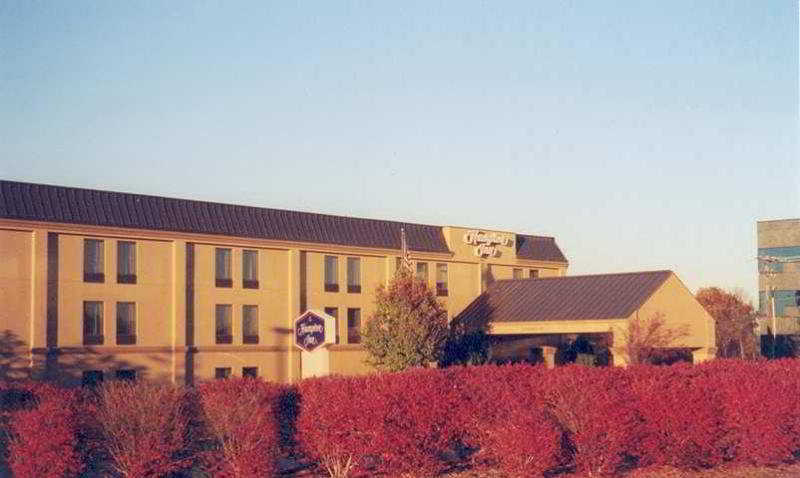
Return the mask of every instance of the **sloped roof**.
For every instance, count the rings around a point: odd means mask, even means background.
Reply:
[[[0,218],[183,232],[376,248],[400,249],[400,228],[405,227],[409,249],[420,252],[449,253],[442,228],[437,226],[264,208],[106,191],[0,180]],[[567,262],[552,237],[517,235],[518,258]]]
[[[584,320],[622,318],[628,317],[637,309],[673,274],[670,270],[658,271],[558,277],[531,279],[503,280],[494,282],[461,313],[455,320],[503,322]]]
[[[516,247],[517,258],[526,259],[541,260],[567,263],[568,262],[553,237],[537,236],[517,234],[516,239],[517,242]]]
[[[400,249],[401,227],[405,227],[409,248],[415,251],[449,253],[441,227],[424,225],[292,211],[124,193],[7,181],[0,181],[0,217],[5,218],[115,227],[225,235],[242,237],[393,249]]]

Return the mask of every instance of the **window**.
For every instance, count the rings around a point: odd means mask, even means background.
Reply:
[[[232,310],[232,305],[216,305],[215,309],[216,343],[219,344],[232,344],[232,324],[231,320]]]
[[[103,302],[95,301],[87,301],[83,303],[84,314],[83,331],[83,341],[84,345],[102,345],[104,341],[103,332]]]
[[[93,282],[100,283],[104,282],[104,240],[84,239],[84,282]]]
[[[538,278],[539,276],[539,271],[536,269],[529,269],[529,278]]]
[[[258,367],[243,367],[242,370],[242,377],[249,378],[257,378],[258,376]]]
[[[116,305],[116,331],[117,335],[116,339],[117,345],[129,345],[136,344],[136,328],[135,307],[135,303],[131,302],[118,302]]]
[[[348,328],[347,333],[347,344],[356,344],[360,343],[361,339],[360,333],[361,329],[361,322],[360,309],[356,308],[347,308],[347,324]]]
[[[418,262],[416,265],[416,277],[427,284],[428,280],[428,264],[424,262]]]
[[[232,287],[231,270],[231,249],[225,248],[215,248],[215,277],[216,287],[225,287],[229,288]]]
[[[136,380],[136,371],[132,369],[123,369],[115,371],[115,376],[117,380],[134,381]]]
[[[448,296],[448,269],[447,264],[436,264],[436,292],[437,296],[444,297]]]
[[[102,371],[98,370],[89,370],[82,373],[82,386],[94,387],[102,384],[104,380],[104,376]]]
[[[231,377],[231,368],[229,367],[217,367],[219,368],[215,368],[215,379],[227,379]]]
[[[347,257],[347,269],[348,293],[361,293],[360,263],[360,258]]]
[[[327,292],[339,292],[338,279],[338,258],[335,256],[325,256],[324,261],[324,290]]]
[[[775,313],[777,317],[797,316],[798,299],[800,298],[800,291],[796,290],[776,290],[774,295],[775,305]]]
[[[791,246],[787,247],[758,248],[758,256],[774,257],[780,260],[783,258],[790,258],[800,256],[800,246]],[[758,264],[766,269],[764,272],[780,273],[787,272],[794,272],[792,266],[781,262],[761,262]]]
[[[259,344],[258,306],[254,305],[244,305],[242,309],[242,328],[243,338],[242,340],[244,344]]]
[[[136,284],[137,280],[136,271],[136,246],[135,242],[125,241],[117,241],[117,282],[125,284]]]
[[[259,289],[258,266],[258,251],[254,250],[243,250],[242,261],[243,288],[254,289]]]
[[[514,268],[513,271],[513,279],[522,279],[523,277],[523,270],[520,268]]]
[[[337,319],[335,322],[335,326],[334,327],[336,332],[336,336],[335,343],[339,344],[339,340],[338,317],[338,308],[336,307],[325,307],[324,310],[325,313]]]

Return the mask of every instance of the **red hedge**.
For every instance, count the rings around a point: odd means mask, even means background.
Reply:
[[[447,467],[452,460],[449,456],[460,435],[460,430],[452,426],[452,418],[460,402],[455,388],[448,386],[447,371],[427,370],[416,370],[410,372],[360,377],[341,377],[313,379],[300,382],[299,389],[301,404],[296,426],[298,439],[306,453],[330,470],[350,465],[357,472],[386,473],[390,474],[412,472],[433,474]]]
[[[285,387],[249,378],[240,378],[201,383],[197,388],[197,395],[202,408],[206,431],[215,444],[215,450],[209,455],[208,464],[213,476],[232,477],[271,476],[276,468],[276,461],[280,451],[279,407],[281,396],[285,391]]]
[[[476,469],[495,469],[509,476],[540,476],[568,469],[591,475],[612,475],[627,468],[662,465],[690,468],[714,467],[724,463],[770,465],[797,461],[800,450],[800,360],[753,362],[722,360],[695,366],[684,364],[666,367],[594,368],[571,366],[552,370],[524,365],[465,367],[354,377],[330,377],[305,380],[293,388],[241,378],[204,383],[195,392],[200,428],[212,432],[211,471],[217,476],[268,476],[275,473],[283,442],[335,474],[434,475],[456,465],[470,464]],[[9,424],[11,467],[16,477],[75,476],[84,469],[87,403],[80,393],[40,384],[0,385],[0,409]],[[182,433],[178,429],[169,445],[170,466],[182,463],[187,455],[173,445],[180,445]],[[293,410],[288,395],[298,399],[293,426],[282,421]]]
[[[10,424],[9,465],[14,476],[20,478],[56,478],[77,476],[84,468],[78,435],[80,426],[77,393],[71,390],[60,389],[43,384],[29,383],[25,384],[5,385],[0,392],[2,392],[4,409],[11,412]]]

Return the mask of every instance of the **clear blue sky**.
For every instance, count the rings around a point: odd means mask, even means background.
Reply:
[[[800,170],[798,159],[798,9],[796,0],[771,1],[357,2],[37,2],[6,0],[0,3],[0,178],[435,224],[469,225],[554,236],[570,260],[570,274],[670,268],[693,289],[707,285],[738,287],[756,298],[755,220],[800,216]]]

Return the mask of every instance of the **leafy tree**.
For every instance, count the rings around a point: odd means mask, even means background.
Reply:
[[[760,356],[760,345],[755,334],[757,314],[752,305],[746,302],[739,291],[729,292],[716,287],[700,288],[695,296],[715,320],[717,353],[717,357],[732,358],[753,359]]]
[[[375,293],[376,310],[369,319],[362,334],[363,344],[368,353],[367,362],[379,369],[389,371],[398,371],[417,366],[427,367],[429,363],[437,361],[448,334],[447,313],[426,283],[418,279],[407,269],[401,268],[387,287],[381,286]]]
[[[658,312],[648,317],[641,317],[637,316],[629,320],[626,328],[621,331],[625,344],[624,351],[630,365],[645,364],[652,364],[660,361],[664,349],[674,346],[676,342],[688,335],[688,331],[685,325],[677,328],[668,327],[663,313]]]

